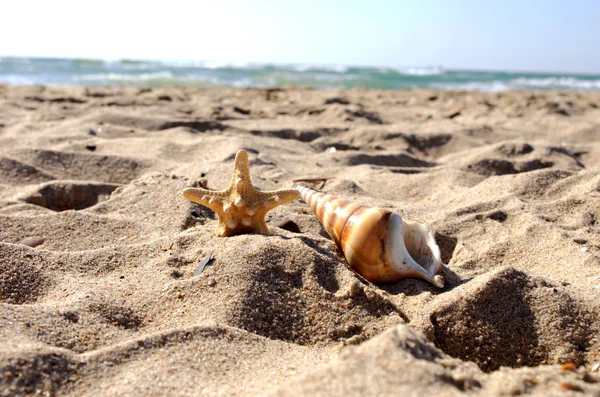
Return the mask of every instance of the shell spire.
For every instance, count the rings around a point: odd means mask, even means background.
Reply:
[[[392,282],[404,278],[421,278],[440,288],[444,287],[444,277],[436,274],[441,267],[441,253],[432,234],[423,223],[402,220],[401,216],[388,210],[359,204],[345,199],[321,193],[304,186],[296,186],[302,198],[311,208],[328,233],[343,252],[351,268],[371,282]]]

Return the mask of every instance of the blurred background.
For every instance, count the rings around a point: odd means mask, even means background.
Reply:
[[[300,2],[270,1],[180,1],[157,2],[116,0],[92,1],[52,0],[5,3],[0,33],[0,83],[105,86],[132,85],[142,87],[194,85],[199,86],[273,86],[288,85],[339,88],[359,87],[393,89],[429,88],[497,91],[515,89],[600,91],[600,2],[589,0],[558,1],[554,0],[504,1],[499,2],[468,0],[392,1],[346,1],[308,0]]]

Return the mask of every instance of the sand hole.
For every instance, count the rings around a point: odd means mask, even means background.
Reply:
[[[526,143],[521,143],[507,142],[509,143],[504,143],[497,147],[497,151],[506,156],[512,157],[517,156],[524,155],[533,152],[534,148],[530,145]]]
[[[337,131],[337,129],[323,128],[319,128],[312,130],[299,130],[288,128],[289,129],[273,130],[251,130],[250,133],[256,136],[261,136],[274,137],[282,139],[288,139],[297,140],[303,142],[311,142],[321,137],[330,135],[333,131]]]
[[[340,159],[342,163],[351,166],[366,164],[370,165],[374,165],[394,167],[431,167],[436,164],[422,160],[404,153],[390,154],[379,154],[357,153],[347,152],[344,157]]]
[[[451,141],[453,136],[450,134],[444,134],[424,136],[420,135],[411,134],[409,135],[403,135],[402,137],[409,145],[409,150],[416,151],[427,154],[430,149],[437,148],[444,146]]]
[[[483,159],[473,164],[469,164],[466,168],[466,170],[472,172],[485,176],[497,176],[515,174],[533,171],[553,167],[555,162],[538,159],[527,161],[511,161],[503,159]]]
[[[499,210],[497,211],[495,211],[487,215],[487,218],[497,221],[502,223],[506,221],[508,217],[508,215],[506,212]]]
[[[133,309],[117,303],[109,302],[90,303],[89,307],[90,311],[97,313],[109,324],[121,328],[131,330],[136,330],[142,325],[143,321],[142,317],[137,314]]]
[[[158,130],[166,130],[178,127],[185,127],[189,128],[193,130],[192,132],[202,132],[218,130],[219,131],[223,131],[231,128],[226,125],[218,122],[212,121],[194,121],[180,120],[178,121],[169,121],[164,123],[158,127]]]
[[[119,185],[115,184],[111,184],[90,182],[80,182],[70,181],[66,182],[56,181],[52,181],[41,185],[32,192],[21,195],[20,199],[25,202],[47,208],[54,211],[77,210],[81,210],[92,206],[109,198],[112,193]]]
[[[366,120],[373,124],[385,124],[384,120],[381,117],[377,112],[366,111],[360,104],[356,107],[348,108],[343,111],[347,115],[346,121],[352,121],[357,118]]]

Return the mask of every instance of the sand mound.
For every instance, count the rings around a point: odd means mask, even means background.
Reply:
[[[290,382],[270,395],[279,396],[312,395],[317,396],[343,396],[355,394],[375,396],[393,393],[412,395],[424,395],[432,393],[443,395],[459,395],[468,394],[485,395],[496,394],[499,389],[503,391],[502,395],[518,395],[522,394],[543,395],[562,395],[569,392],[597,393],[596,377],[585,371],[571,371],[548,367],[535,370],[504,370],[488,375],[481,372],[475,365],[452,358],[436,348],[421,334],[404,325],[398,325],[358,347],[347,348],[342,351],[338,359]]]
[[[73,382],[77,379],[76,373],[80,363],[64,352],[35,348],[28,350],[5,352],[0,359],[0,367],[3,371],[3,388],[0,392],[2,396],[43,394],[50,395],[55,395],[62,390],[71,390]]]
[[[2,157],[0,160],[0,169],[1,173],[0,178],[0,182],[7,184],[14,185],[30,183],[38,183],[54,179],[54,177],[30,165],[6,157]]]
[[[52,277],[47,260],[28,248],[22,248],[9,244],[0,244],[0,303],[19,304],[32,303],[38,300],[44,293],[50,285]]]
[[[13,158],[17,158],[27,164],[54,176],[57,179],[95,180],[97,181],[119,183],[127,183],[134,179],[149,167],[149,161],[143,161],[115,156],[104,156],[82,153],[69,153],[35,149],[31,150],[27,149],[20,149],[9,153]]]
[[[473,152],[466,158],[458,153],[449,156],[443,159],[458,165],[466,171],[486,176],[514,174],[554,167],[563,170],[577,170],[585,167],[573,152],[563,148],[537,144],[537,148],[527,143],[521,142],[503,142],[490,148],[486,147]]]
[[[449,293],[444,303],[436,307],[429,317],[428,336],[438,347],[451,356],[474,362],[483,370],[489,372],[504,366],[510,367],[533,366],[542,364],[571,363],[582,366],[585,362],[585,352],[589,351],[590,341],[595,333],[593,324],[597,321],[593,315],[571,297],[563,288],[529,276],[512,268],[502,268],[479,277]]]
[[[377,290],[359,283],[339,260],[327,251],[329,244],[302,237],[283,238],[274,236],[260,242],[253,242],[251,250],[245,250],[243,257],[246,263],[240,264],[241,273],[237,275],[239,295],[231,298],[225,316],[227,323],[270,338],[284,340],[300,344],[326,343],[351,339],[352,344],[379,332],[389,325],[402,321],[400,310],[393,305],[388,298],[379,294]],[[241,254],[234,249],[232,253],[233,257]],[[277,245],[273,239],[282,241]],[[258,268],[249,264],[259,264]]]

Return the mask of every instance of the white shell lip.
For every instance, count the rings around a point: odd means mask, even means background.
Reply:
[[[388,240],[386,244],[387,259],[389,264],[395,271],[423,279],[431,283],[440,288],[444,287],[444,278],[440,275],[436,275],[441,266],[441,252],[432,234],[424,224],[418,222],[404,221],[400,215],[393,212],[389,218],[388,235]]]

